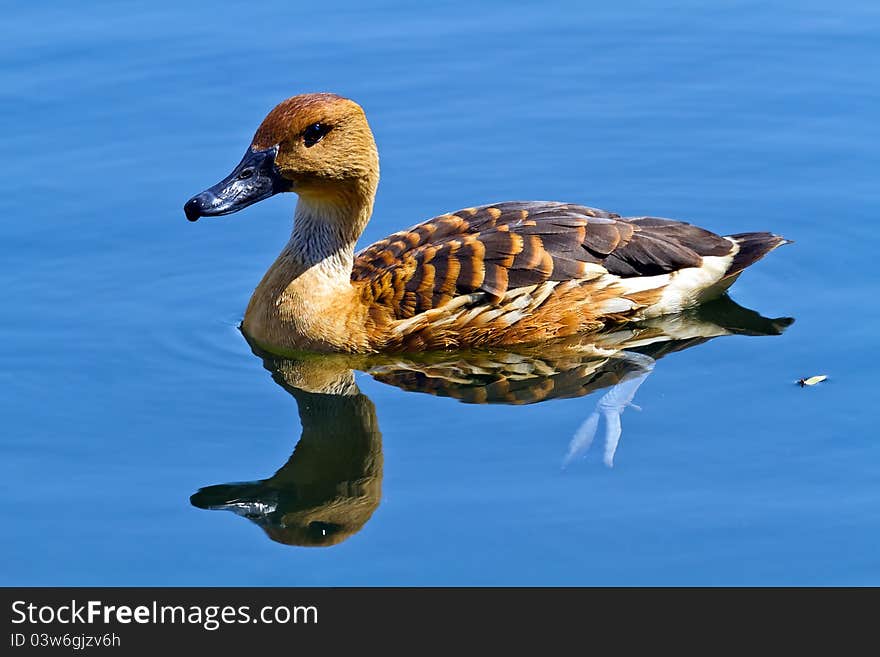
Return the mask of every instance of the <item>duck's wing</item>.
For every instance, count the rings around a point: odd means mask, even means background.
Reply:
[[[657,275],[700,266],[705,256],[733,256],[737,249],[736,242],[684,222],[648,217],[626,218],[601,210],[570,204],[543,202],[507,202],[462,210],[434,218],[368,246],[356,256],[351,280],[365,284],[373,303],[388,308],[395,319],[405,319],[448,303],[457,296],[483,291],[489,302],[498,303],[509,290],[554,281],[577,280],[607,274],[622,278]]]

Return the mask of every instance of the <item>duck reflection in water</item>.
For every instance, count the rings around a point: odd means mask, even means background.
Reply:
[[[575,336],[558,342],[519,346],[514,350],[425,353],[412,356],[364,355],[307,355],[289,359],[257,352],[275,381],[296,399],[303,432],[289,460],[269,479],[204,487],[191,497],[192,505],[205,509],[233,511],[260,526],[271,539],[288,545],[327,546],[338,544],[361,529],[379,505],[383,470],[382,440],[373,403],[356,386],[354,371],[361,370],[379,381],[407,390],[454,398],[466,403],[527,404],[562,398],[576,398],[607,388],[584,423],[576,430],[563,461],[564,467],[589,450],[602,420],[605,426],[604,464],[611,467],[622,430],[620,417],[661,357],[725,335],[779,336],[793,320],[789,318],[768,319],[725,297],[687,312],[613,327],[597,333]]]

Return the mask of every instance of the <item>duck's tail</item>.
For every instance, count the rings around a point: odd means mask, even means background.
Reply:
[[[726,237],[735,241],[739,247],[730,264],[724,276],[725,280],[738,276],[744,269],[753,264],[778,247],[785,244],[791,243],[791,241],[773,233],[765,232],[750,232],[730,235]]]
[[[621,284],[627,287],[621,296],[631,300],[635,298],[633,293],[659,294],[659,299],[653,299],[641,312],[639,319],[651,318],[680,311],[719,298],[735,282],[744,269],[758,261],[775,248],[791,242],[782,237],[768,232],[751,232],[724,236],[736,245],[735,253],[715,256],[704,255],[700,267],[684,268],[672,273],[658,286],[654,277],[634,277],[621,279]]]

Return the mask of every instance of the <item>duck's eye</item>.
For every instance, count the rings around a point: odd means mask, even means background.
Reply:
[[[314,145],[324,137],[330,130],[330,126],[320,122],[309,125],[303,132],[303,139],[305,147],[310,147]]]
[[[238,180],[244,180],[249,178],[254,175],[254,169],[249,167],[242,170],[238,175]]]

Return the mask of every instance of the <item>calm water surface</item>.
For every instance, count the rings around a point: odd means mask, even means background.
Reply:
[[[4,10],[0,60],[3,142],[0,238],[0,392],[3,499],[0,583],[29,585],[754,584],[880,584],[880,443],[876,428],[878,306],[876,264],[879,11],[875,2],[791,2],[763,3],[433,3],[415,10],[398,3],[324,3],[318,8],[285,2],[206,8],[187,2],[155,2],[138,10],[109,3],[15,3]],[[723,338],[671,341],[661,326],[651,346],[627,344],[608,362],[561,363],[550,349],[522,365],[534,376],[511,384],[509,359],[432,363],[417,362],[352,374],[348,363],[267,361],[253,353],[236,328],[251,292],[288,236],[294,198],[280,195],[240,214],[190,225],[182,216],[182,202],[229,172],[268,109],[288,95],[323,89],[349,95],[365,106],[380,148],[383,176],[375,212],[361,245],[441,212],[498,200],[550,199],[689,220],[721,233],[771,229],[796,241],[750,269],[731,290],[736,303],[779,322],[763,321],[728,304],[713,315],[682,318],[683,326]],[[321,394],[329,376],[343,382],[350,395]],[[811,374],[829,374],[828,382],[804,389],[793,382]],[[549,389],[538,361],[558,375]]]

